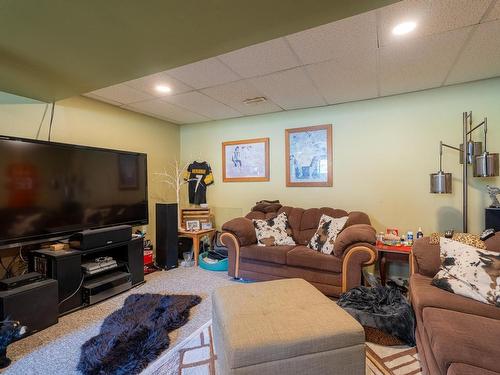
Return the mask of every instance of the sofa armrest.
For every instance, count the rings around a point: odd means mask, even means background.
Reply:
[[[228,250],[228,275],[235,278],[239,277],[240,250],[240,243],[237,237],[233,234],[229,232],[223,232],[220,239],[224,246],[226,246]]]
[[[234,235],[237,239],[241,247],[242,246],[246,246],[257,243],[256,235],[252,220],[243,217],[239,217],[231,220],[223,224],[222,228],[223,232],[228,232]]]
[[[353,288],[361,285],[363,267],[376,263],[377,257],[377,250],[371,243],[358,243],[351,246],[344,252],[342,267],[342,293],[343,293]]]
[[[376,232],[374,228],[369,225],[365,224],[355,224],[350,226],[343,229],[338,235],[335,241],[334,246],[334,255],[338,257],[342,257],[342,256],[348,248],[358,243],[367,243],[375,246],[376,240]]]

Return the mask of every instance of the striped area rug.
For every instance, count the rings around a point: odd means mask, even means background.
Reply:
[[[152,363],[143,373],[143,375],[216,375],[216,370],[215,366],[217,358],[213,344],[212,336],[211,321],[209,321],[185,340]],[[421,374],[420,364],[416,348],[412,348],[405,346],[388,347],[366,342],[366,375],[417,375]]]

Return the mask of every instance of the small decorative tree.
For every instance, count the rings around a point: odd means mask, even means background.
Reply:
[[[190,163],[188,162],[181,167],[179,162],[176,158],[174,161],[169,163],[168,170],[165,167],[163,172],[155,172],[154,174],[161,178],[160,182],[164,182],[168,186],[175,190],[176,194],[177,209],[178,219],[178,228],[181,224],[180,207],[180,192],[183,185],[191,181],[195,181],[197,179],[185,179],[183,175],[187,169]]]

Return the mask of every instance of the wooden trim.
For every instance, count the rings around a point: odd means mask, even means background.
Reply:
[[[269,138],[258,138],[254,139],[250,139],[234,141],[227,141],[222,143],[222,162],[223,182],[262,182],[270,180],[270,169],[269,146]],[[248,144],[251,143],[265,143],[265,177],[245,177],[231,178],[226,176],[226,157],[225,146],[232,145]]]
[[[285,129],[285,155],[286,177],[286,187],[329,187],[333,186],[333,145],[332,124],[324,124],[326,125],[321,125],[289,129]],[[322,129],[327,129],[327,148],[328,170],[328,177],[326,182],[291,182],[290,175],[290,141],[289,143],[290,134],[298,132],[302,132],[324,130]]]
[[[228,232],[223,232],[221,235],[220,239],[223,244],[224,244],[224,240],[226,236],[230,239],[229,240],[233,241],[235,248],[235,273],[234,277],[239,279],[239,273],[240,253],[240,247],[239,242],[236,237],[232,234]]]
[[[357,246],[350,249],[344,259],[342,265],[342,288],[341,290],[344,294],[347,290],[347,280],[348,266],[350,258],[354,253],[361,252],[368,252],[370,255],[370,259],[362,264],[362,266],[372,265],[377,259],[377,252],[370,248],[365,246]]]

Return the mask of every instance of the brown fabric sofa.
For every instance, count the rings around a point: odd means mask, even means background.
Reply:
[[[377,256],[377,252],[374,246],[377,234],[370,224],[370,220],[366,214],[361,212],[354,212],[348,213],[344,210],[329,208],[319,208],[307,209],[288,207],[281,207],[275,212],[252,211],[247,216],[234,219],[224,224],[221,240],[228,248],[229,256],[229,275],[238,278],[243,278],[259,281],[265,281],[283,278],[301,278],[311,283],[328,296],[338,296],[343,292],[361,284],[362,276],[362,267],[375,263]],[[292,235],[297,245],[293,246],[258,246],[252,219],[261,219],[274,217],[285,211],[292,230]],[[339,234],[334,245],[334,254],[328,255],[309,249],[306,245],[317,229],[322,214],[334,217],[350,216],[347,223]]]
[[[416,315],[417,326],[416,330],[417,346],[423,369],[425,374],[470,375],[491,375],[500,373],[500,308],[451,293],[431,285],[432,278],[438,271],[440,266],[439,245],[430,245],[428,236],[415,241],[411,256],[410,299]],[[495,236],[486,241],[487,249],[500,252],[500,231]]]

